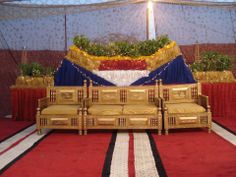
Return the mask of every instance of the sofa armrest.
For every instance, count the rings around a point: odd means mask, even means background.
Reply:
[[[203,95],[199,95],[198,100],[198,104],[202,106],[208,111],[210,111],[210,107],[208,99],[208,96]]]
[[[44,98],[38,99],[38,109],[41,110],[45,108],[49,105],[49,98],[45,97]]]

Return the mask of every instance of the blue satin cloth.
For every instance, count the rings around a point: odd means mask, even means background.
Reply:
[[[171,61],[163,65],[150,73],[148,77],[144,77],[137,80],[130,85],[148,85],[155,84],[155,80],[160,79],[162,79],[163,83],[166,84],[189,83],[193,83],[197,82],[195,81],[191,72],[187,65],[186,65],[182,56],[182,54]],[[112,86],[114,84],[101,77],[98,76],[92,72],[71,62],[66,59],[64,59],[61,65],[57,71],[55,76],[54,81],[55,86],[82,86],[84,80],[88,80],[86,81],[92,80],[94,85]]]
[[[139,79],[131,84],[132,85],[150,85],[155,84],[155,80],[162,79],[162,82],[165,84],[177,84],[190,83],[194,83],[196,82],[193,77],[192,73],[188,67],[185,63],[183,58],[182,55],[180,55],[173,60],[163,65],[150,73],[148,77],[144,77]]]

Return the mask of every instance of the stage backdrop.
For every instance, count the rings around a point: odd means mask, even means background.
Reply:
[[[127,79],[121,80],[121,82],[118,86],[135,85],[146,85],[155,84],[155,80],[160,79],[162,79],[164,84],[185,83],[194,83],[195,81],[193,78],[192,74],[188,67],[184,62],[182,55],[180,55],[171,61],[167,63],[164,64],[153,71],[152,71],[146,76],[142,76],[142,74],[138,80],[135,76],[133,82],[126,82],[124,81],[132,79],[132,75],[126,75]],[[92,80],[95,85],[118,85],[112,82],[114,81],[112,80],[109,81],[99,76],[93,72],[86,69],[66,59],[64,59],[56,74],[55,79],[55,85],[58,86],[62,86],[83,85],[83,80]]]

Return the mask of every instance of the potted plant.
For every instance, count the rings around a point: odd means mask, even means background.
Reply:
[[[210,52],[206,52],[201,55],[201,60],[199,61],[194,62],[190,67],[193,72],[195,79],[201,82],[228,82],[235,81],[235,80],[231,71],[233,60],[233,58],[227,55],[225,55],[212,51],[208,51]]]

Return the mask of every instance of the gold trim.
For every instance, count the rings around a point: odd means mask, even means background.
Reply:
[[[197,80],[199,82],[207,82],[211,83],[218,82],[234,82],[236,81],[234,77],[232,72],[230,71],[209,71],[205,72],[193,72],[193,75],[196,81]]]
[[[188,89],[187,87],[183,88],[174,88],[171,90],[176,91],[184,91]]]
[[[18,76],[15,82],[15,86],[18,87],[42,87],[53,86],[54,84],[54,77],[50,76],[38,77],[22,76]]]
[[[51,118],[51,121],[68,121],[68,118]]]
[[[179,47],[178,46],[175,41],[172,41],[171,43],[158,50],[154,55],[148,57],[147,56],[145,60],[147,64],[147,69],[151,71],[154,70],[164,64],[168,62],[169,62],[177,57],[177,56],[182,55],[182,54]]]
[[[179,117],[180,120],[193,120],[197,119],[197,117]]]
[[[141,93],[145,93],[145,90],[130,90],[131,93],[137,93],[135,92]]]
[[[117,93],[117,90],[102,90],[102,93]]]

